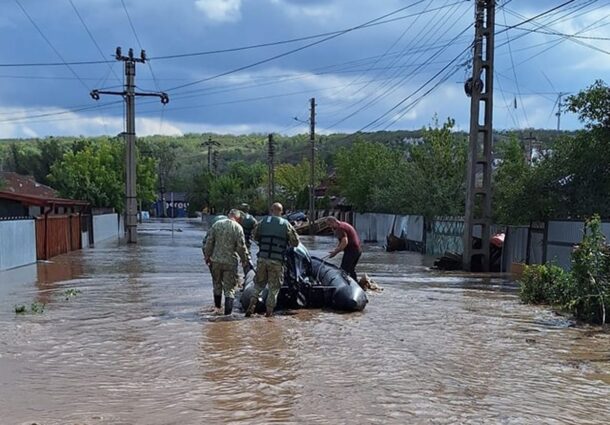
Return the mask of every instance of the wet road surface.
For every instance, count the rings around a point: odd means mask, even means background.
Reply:
[[[386,253],[376,247],[367,247],[357,271],[366,272],[385,288],[384,293],[371,295],[369,304],[363,313],[343,314],[313,310],[280,315],[272,320],[259,317],[243,321],[241,311],[234,313],[235,320],[225,322],[207,311],[213,305],[210,275],[202,264],[200,246],[203,231],[196,222],[176,222],[173,238],[168,223],[148,223],[142,226],[137,247],[110,243],[55,258],[50,262],[0,273],[0,424],[311,424],[481,424],[610,424],[610,334],[588,327],[578,327],[543,308],[520,305],[510,280],[444,274],[427,271],[428,259],[414,253]],[[323,256],[336,243],[330,238],[303,238],[316,255]],[[14,306],[46,303],[42,314],[15,315]]]

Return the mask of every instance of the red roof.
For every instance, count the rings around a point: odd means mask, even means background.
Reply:
[[[20,202],[25,205],[38,206],[48,206],[52,205],[65,206],[87,206],[88,202],[57,197],[57,191],[50,187],[36,182],[32,176],[27,176],[12,172],[0,172],[0,179],[4,183],[0,192],[0,199],[7,199]]]
[[[3,184],[1,191],[46,198],[52,198],[57,197],[57,191],[50,187],[36,182],[33,176],[23,175],[13,172],[0,172],[0,180],[2,180]]]
[[[6,199],[20,202],[25,205],[30,206],[50,206],[54,205],[59,206],[86,206],[90,204],[85,201],[76,200],[61,198],[56,198],[52,197],[46,198],[36,196],[26,195],[3,191],[0,191],[0,199]]]

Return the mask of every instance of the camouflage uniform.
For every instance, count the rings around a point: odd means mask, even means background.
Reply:
[[[208,231],[204,237],[202,241],[202,250],[204,250],[210,228],[217,222],[219,221],[228,219],[229,218],[225,215],[217,215],[209,218],[208,223]]]
[[[250,248],[252,234],[254,230],[257,225],[257,221],[253,216],[246,212],[240,211],[240,225],[242,226],[244,233],[247,248]]]
[[[224,292],[225,298],[234,298],[237,281],[237,272],[238,260],[239,258],[244,266],[250,263],[250,256],[245,244],[243,231],[240,225],[232,220],[220,220],[213,225],[208,232],[207,239],[204,249],[205,256],[210,259],[210,267],[213,279],[214,295],[219,296]]]
[[[254,229],[253,238],[258,242],[259,250],[255,280],[255,290],[252,299],[257,299],[260,293],[268,283],[269,290],[266,300],[267,311],[271,313],[277,302],[277,298],[284,279],[284,259],[283,255],[285,250],[288,246],[296,247],[299,243],[298,235],[292,225],[282,218],[273,216],[267,216],[262,219],[258,226]],[[265,239],[270,237],[268,229],[268,223],[275,223],[277,233],[269,243],[265,242]],[[275,247],[275,251],[271,246]]]

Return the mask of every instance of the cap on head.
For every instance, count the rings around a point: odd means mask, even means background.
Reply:
[[[279,216],[281,215],[283,211],[283,207],[281,203],[277,202],[272,204],[270,210],[271,214],[275,216]]]

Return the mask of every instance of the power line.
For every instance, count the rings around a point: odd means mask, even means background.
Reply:
[[[84,20],[73,1],[74,0],[69,0],[70,3],[74,11],[90,38],[93,43],[97,49],[103,60],[106,56]],[[110,62],[106,63],[115,77],[118,81],[122,81],[122,80],[113,69],[113,68]]]
[[[515,79],[516,88],[518,93],[519,101],[521,104],[521,110],[525,119],[525,122],[528,128],[530,127],[526,112],[525,111],[523,100],[521,93],[513,57],[512,49],[510,41],[510,36],[508,32],[506,32],[507,43],[508,47],[511,64],[512,72]],[[505,24],[507,23],[506,16],[506,11],[507,10],[503,9],[503,15]]]
[[[366,109],[372,106],[372,105],[388,95],[400,84],[411,79],[413,74],[405,76],[395,84],[386,89],[385,91],[368,100],[366,104],[342,118],[336,121],[328,127],[325,128],[328,129],[333,128]],[[451,46],[451,42],[446,45],[446,47],[436,52],[427,59],[422,67],[418,67],[416,71],[426,66],[431,61],[437,57],[445,51],[447,47]],[[461,36],[470,29],[471,25],[468,25],[452,39],[455,40]],[[394,107],[400,106],[400,102],[399,104]],[[470,47],[470,43],[466,50]],[[418,36],[422,34],[421,31]],[[404,98],[403,102],[407,100]],[[442,37],[445,34],[441,34]],[[445,33],[449,30],[448,28]]]
[[[565,2],[546,11],[534,16],[527,19],[519,23],[514,25],[508,26],[502,30],[495,33],[497,35],[507,31],[511,29],[517,28],[527,23],[549,14],[555,11],[564,7],[565,6],[575,2],[577,0],[569,0]]]
[[[219,49],[197,52],[159,56],[148,58],[148,60],[165,60],[201,56],[233,52],[282,45],[319,38],[332,35],[340,35],[351,30],[347,29],[315,34],[302,37],[252,45],[241,46],[224,49]],[[115,62],[111,60],[94,61],[55,62],[38,62],[16,63],[0,63],[0,67],[28,67],[63,66],[67,65],[76,66],[87,65],[110,64]],[[363,25],[359,28],[368,28],[410,18],[423,13],[429,13],[437,10],[443,8],[466,2],[467,0],[461,0],[444,6],[430,9],[425,12],[420,12],[378,21]],[[404,8],[413,7],[426,0],[421,0]]]
[[[351,82],[355,82],[357,81],[374,67],[382,60],[386,57],[391,50],[401,41],[410,29],[408,26],[391,45],[385,50],[383,54],[379,57],[370,65],[368,69],[364,71],[356,78]],[[354,92],[350,95],[354,96],[366,89],[369,85],[367,84]],[[400,55],[395,57],[391,63],[393,65],[404,57],[404,55]],[[422,15],[423,14],[419,14],[411,24],[413,27],[419,20]],[[423,11],[425,12],[432,3],[432,0],[430,0]],[[384,74],[381,72],[376,74],[379,75]],[[340,91],[334,94],[336,96]],[[351,84],[346,87],[346,88],[351,86]]]
[[[144,51],[143,47],[134,25],[124,0],[121,0],[122,7],[128,20],[130,26],[137,43],[139,46],[141,51]],[[157,91],[161,91],[160,87],[158,83],[157,79],[149,60],[147,60],[146,63],[150,71],[155,87]],[[165,103],[161,103],[161,109],[159,127],[159,133],[162,129],[165,109]]]
[[[414,5],[409,5],[395,10],[382,16],[353,27],[351,27],[336,34],[331,35],[320,40],[315,41],[291,50],[260,60],[259,61],[217,74],[213,76],[197,80],[168,89],[165,91],[171,91],[192,86],[204,82],[228,75],[266,63],[287,56],[314,46],[338,37],[345,34],[362,28],[366,25],[373,23],[394,15],[413,6]],[[417,4],[421,3],[424,0],[420,0]]]
[[[610,37],[592,36],[586,36],[574,34],[569,34],[556,31],[544,31],[539,29],[527,28],[514,28],[523,31],[531,33],[536,33],[561,37],[566,38],[571,38],[584,40],[605,41],[610,41]],[[505,25],[497,24],[497,26],[504,27],[508,27]]]
[[[580,45],[586,47],[590,48],[604,54],[610,54],[610,52],[576,38],[568,36],[567,37],[561,36],[562,38],[550,47],[546,49],[541,52],[542,53],[560,44],[564,41],[568,40]],[[606,19],[610,15],[606,15],[576,33],[578,35],[586,31],[594,25]],[[548,24],[543,24],[533,23],[540,28],[548,28]],[[507,11],[517,17],[522,16],[516,12]],[[589,6],[597,0],[589,3],[582,8]],[[582,14],[590,13],[592,10]],[[528,33],[524,33],[525,36]]]
[[[78,108],[71,109],[57,112],[53,112],[38,114],[36,114],[20,117],[0,120],[0,123],[16,122],[27,121],[31,119],[62,115],[90,110],[97,109],[101,106],[105,108],[106,107],[121,103],[123,101],[114,101],[99,105],[94,105]]]
[[[466,53],[470,50],[471,46],[470,45],[456,56],[444,67],[408,96],[404,98],[377,118],[361,128],[358,132],[360,132],[373,125],[395,110],[416,94],[421,91],[429,84],[433,81],[440,75],[447,70],[450,66],[456,62]],[[430,90],[424,94],[426,95],[431,92]]]
[[[151,57],[150,60],[162,60],[202,56],[209,55],[241,51],[260,48],[276,46],[304,41],[335,35],[340,35],[351,29],[349,28],[345,29],[321,33],[295,38],[251,45],[241,46],[223,49],[217,49],[205,51],[179,54]],[[467,0],[460,0],[448,5],[430,9],[426,11],[409,14],[385,20],[381,20],[360,26],[362,29],[395,22],[435,11],[444,8],[463,3]],[[427,0],[420,0],[402,9],[410,8],[422,3]]]
[[[60,59],[63,63],[72,73],[87,90],[89,90],[89,88],[85,83],[69,64],[65,60],[63,57],[47,37],[22,5],[19,0],[14,0],[15,2],[40,35],[51,48]]]

